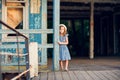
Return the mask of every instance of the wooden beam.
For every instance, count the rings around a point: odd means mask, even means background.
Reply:
[[[94,3],[120,3],[120,0],[94,0]],[[77,2],[88,3],[92,1],[90,0],[62,0],[59,2]],[[48,2],[52,2],[52,0],[48,0]]]
[[[60,17],[60,0],[53,0],[53,21],[54,35],[54,45],[53,43],[54,47],[54,49],[53,53],[54,51],[53,56],[53,70],[59,70],[59,46],[57,40],[58,42],[59,36],[59,31]]]
[[[30,34],[28,33],[35,34],[42,34],[40,33],[45,34],[43,33],[49,34],[53,33],[53,29],[31,29],[27,30],[16,30],[23,34]],[[0,34],[11,34],[16,33],[10,30],[0,29]]]
[[[89,55],[90,59],[93,59],[94,57],[94,0],[91,0],[91,9],[90,13],[91,11],[90,22],[90,54]]]
[[[61,5],[60,10],[69,10],[74,11],[72,10],[77,11],[84,11],[82,10],[86,11],[84,10],[90,10],[90,7],[88,6],[62,6]],[[113,8],[108,6],[102,6],[98,7],[94,7],[96,8],[93,10],[98,11],[113,11]],[[48,10],[52,10],[52,6],[48,6]]]
[[[41,7],[42,5],[42,12],[41,10],[42,17],[41,15],[42,20],[40,21],[42,21],[41,26],[42,24],[41,29],[46,30],[47,30],[47,0],[41,0],[42,2]],[[42,52],[41,57],[41,61],[42,63],[40,64],[45,65],[47,65],[47,49],[46,48],[42,48],[41,50]],[[46,45],[47,43],[47,34],[46,33],[42,33],[41,38],[42,36],[41,43],[42,45]]]

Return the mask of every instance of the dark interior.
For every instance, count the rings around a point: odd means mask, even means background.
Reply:
[[[95,2],[97,3],[94,3],[94,50],[95,56],[120,56],[120,26],[119,22],[120,16],[120,3],[102,2],[104,3],[99,2]],[[90,4],[91,6],[90,2],[64,2],[64,0],[60,2],[60,23],[64,23],[68,28],[69,40],[69,45],[68,45],[71,55],[76,57],[88,57],[89,55],[89,44],[90,30],[89,32],[90,26]],[[52,6],[52,2],[50,1],[48,1],[48,28],[52,28],[52,21],[53,9],[49,7]]]

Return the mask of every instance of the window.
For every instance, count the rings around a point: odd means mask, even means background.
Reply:
[[[5,0],[7,1],[3,0],[1,1],[3,1],[2,8],[2,14],[3,12],[2,16],[2,20],[4,21],[13,28],[19,30],[23,30],[28,29],[27,25],[28,27],[28,7],[27,0]],[[14,33],[10,33],[8,34],[3,34],[2,37],[3,41],[16,41],[16,34]],[[22,38],[22,37],[20,39],[20,35],[19,37],[20,41],[25,40],[23,39]],[[8,29],[6,27],[2,27],[2,29]]]

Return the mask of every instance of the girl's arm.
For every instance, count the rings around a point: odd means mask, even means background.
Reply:
[[[65,38],[67,39],[63,42],[58,41],[58,44],[63,44],[67,45],[69,43],[68,38],[68,37]]]

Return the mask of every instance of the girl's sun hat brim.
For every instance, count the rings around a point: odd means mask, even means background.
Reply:
[[[67,31],[67,27],[63,24],[60,24],[60,26],[63,26]]]

